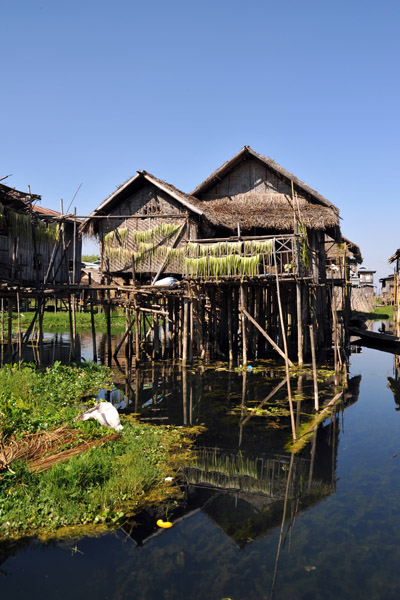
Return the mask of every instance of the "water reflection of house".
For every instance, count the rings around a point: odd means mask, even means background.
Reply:
[[[240,413],[228,409],[230,403],[223,400],[231,388],[235,395],[234,403],[237,407],[238,398],[233,388],[232,374],[226,373],[224,379],[224,395],[219,398],[219,403],[206,401],[203,381],[185,369],[181,371],[170,367],[168,371],[149,369],[143,373],[143,378],[138,387],[139,401],[135,403],[134,410],[148,420],[181,424],[204,424],[207,429],[197,440],[196,458],[187,465],[184,471],[187,486],[185,502],[168,517],[173,521],[191,517],[194,510],[200,510],[241,548],[253,541],[267,535],[282,522],[284,502],[290,502],[291,510],[287,513],[293,515],[319,502],[335,491],[337,455],[340,429],[339,412],[335,413],[316,430],[308,446],[292,459],[283,449],[287,436],[287,430],[282,422],[276,429],[265,425],[272,420],[251,415],[245,422]],[[358,399],[361,376],[350,378],[342,406],[347,407]],[[145,519],[146,523],[141,530],[131,533],[139,544],[156,534],[155,519]],[[218,379],[214,376],[214,392],[220,394]],[[240,378],[235,374],[235,381],[240,385]]]

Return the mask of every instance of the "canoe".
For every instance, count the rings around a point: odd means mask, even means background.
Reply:
[[[358,327],[350,326],[349,331],[350,335],[360,339],[354,341],[355,344],[359,343],[363,344],[370,345],[377,348],[382,347],[398,348],[400,351],[400,338],[393,335],[375,332],[368,330],[363,329]]]

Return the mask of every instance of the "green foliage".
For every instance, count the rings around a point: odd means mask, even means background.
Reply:
[[[7,472],[0,482],[0,537],[17,537],[28,533],[33,534],[39,530],[54,531],[61,527],[94,523],[113,526],[142,507],[147,493],[158,491],[159,497],[165,496],[173,490],[165,484],[165,477],[172,474],[174,449],[188,443],[181,430],[143,425],[135,423],[124,423],[125,427],[118,441],[100,446],[67,461],[54,464],[52,468],[40,474],[30,472],[21,462],[13,466],[13,473]]]
[[[101,259],[99,255],[82,255],[81,260],[84,262],[95,262]]]
[[[45,310],[43,322],[43,327],[46,332],[64,332],[69,331],[69,316],[67,311],[49,312]],[[125,330],[126,324],[126,319],[125,312],[117,309],[111,314],[111,325],[113,333],[117,333]],[[91,316],[90,312],[76,312],[76,319],[77,331],[81,333],[91,331]],[[96,333],[103,333],[107,331],[106,319],[104,313],[94,313]],[[24,312],[21,316],[21,326],[23,332],[27,329],[33,317],[33,312]],[[13,328],[14,334],[17,330],[17,313],[13,313]]]
[[[25,433],[30,433],[50,429],[72,419],[77,414],[79,403],[83,398],[92,397],[96,395],[99,389],[111,384],[111,373],[108,368],[89,362],[79,366],[67,366],[57,362],[52,366],[40,372],[34,365],[24,365],[20,371],[17,365],[7,365],[0,369],[0,429],[5,439],[12,434],[17,437],[21,437]]]
[[[55,243],[59,238],[59,225],[54,223],[48,223],[38,219],[33,220],[30,214],[20,213],[14,210],[8,209],[4,212],[4,207],[2,207],[2,219],[6,213],[6,217],[8,230],[11,236],[20,238],[31,241],[32,239],[32,224],[35,232],[35,238],[37,243]]]
[[[306,270],[309,270],[311,266],[311,253],[308,245],[307,230],[306,225],[302,223],[298,223],[298,230],[300,237],[299,236],[300,254],[300,258],[303,265]]]
[[[17,366],[7,366],[0,369],[0,431],[2,444],[6,446],[12,438],[15,444],[27,434],[50,432],[61,425],[70,424],[75,436],[68,446],[99,439],[105,442],[63,462],[55,462],[51,468],[41,473],[30,471],[27,463],[22,460],[12,462],[11,467],[1,472],[0,481],[0,538],[32,535],[40,531],[53,532],[63,527],[92,524],[112,526],[141,508],[147,500],[162,499],[176,492],[176,488],[167,485],[164,478],[173,474],[173,469],[187,457],[181,449],[189,444],[185,430],[163,427],[142,425],[128,418],[123,419],[124,429],[116,440],[106,442],[111,431],[94,421],[76,421],[75,417],[82,412],[82,402],[88,405],[100,389],[112,384],[110,369],[92,363],[76,366],[65,366],[58,362],[45,370],[39,370],[31,365],[23,365],[20,371]]]

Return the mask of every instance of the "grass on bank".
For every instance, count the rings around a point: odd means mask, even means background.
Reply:
[[[47,332],[67,332],[70,328],[69,313],[65,310],[56,312],[45,311],[43,319],[43,329]],[[112,333],[119,333],[125,331],[126,325],[126,319],[125,312],[120,310],[111,311],[111,325]],[[83,333],[91,331],[91,316],[90,312],[82,312],[76,311],[76,323],[77,331]],[[106,333],[107,327],[105,313],[97,311],[94,315],[95,328],[97,333]],[[34,312],[28,311],[21,313],[21,328],[24,333],[27,330],[34,316]],[[13,333],[16,335],[18,327],[18,317],[17,313],[13,313]],[[7,324],[5,315],[5,335],[7,335]]]
[[[7,448],[21,446],[34,436],[52,432],[62,424],[67,425],[70,435],[65,437],[66,444],[58,446],[57,451],[69,453],[76,445],[88,449],[63,462],[55,462],[47,471],[39,472],[32,469],[32,461],[27,457],[19,458],[0,471],[0,538],[16,538],[27,535],[50,535],[72,527],[97,524],[102,527],[111,527],[143,508],[149,502],[165,499],[177,489],[164,481],[185,458],[185,450],[190,443],[187,432],[181,429],[143,425],[128,418],[122,418],[124,428],[114,441],[109,441],[110,436],[116,437],[115,432],[92,421],[75,421],[75,418],[96,394],[98,389],[111,383],[111,373],[107,368],[89,363],[81,366],[69,367],[57,363],[43,372],[29,365],[24,365],[21,371],[13,367],[5,367],[0,370],[0,434],[1,438],[0,457]]]

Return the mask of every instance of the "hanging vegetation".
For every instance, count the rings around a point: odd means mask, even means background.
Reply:
[[[6,217],[7,215],[7,224],[8,230],[12,237],[16,237],[21,238],[24,240],[32,240],[32,221],[30,215],[25,214],[17,212],[13,210],[7,210]]]
[[[25,241],[32,241],[33,231],[33,227],[35,232],[35,238],[37,243],[55,243],[59,238],[59,226],[54,223],[48,223],[39,219],[33,220],[31,215],[18,212],[14,210],[6,209],[1,204],[0,209],[0,219],[6,218],[7,222],[7,229],[11,237],[17,237]]]
[[[308,245],[307,232],[306,224],[300,223],[298,225],[299,238],[300,254],[300,258],[303,265],[306,270],[309,270],[311,265],[311,253]]]
[[[258,254],[249,257],[232,254],[227,256],[216,257],[211,255],[197,258],[185,257],[185,272],[188,277],[213,277],[217,278],[221,276],[256,276],[259,274],[260,260],[260,255]]]
[[[50,242],[55,243],[59,239],[60,233],[60,229],[59,225],[54,223],[48,224],[41,221],[36,221],[35,226],[35,235],[37,243],[45,243]]]
[[[170,224],[162,222],[157,226],[155,228],[143,230],[133,230],[132,235],[133,243],[137,245],[141,243],[154,243],[162,241],[166,241],[172,237],[177,233],[180,228],[180,225]]]

